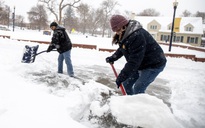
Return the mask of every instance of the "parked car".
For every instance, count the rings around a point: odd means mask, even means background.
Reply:
[[[8,28],[4,26],[0,26],[0,30],[9,31],[11,30],[9,29]]]

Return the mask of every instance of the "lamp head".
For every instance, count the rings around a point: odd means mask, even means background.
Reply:
[[[173,2],[173,6],[176,7],[178,6],[178,4],[177,0],[174,1],[176,2]]]

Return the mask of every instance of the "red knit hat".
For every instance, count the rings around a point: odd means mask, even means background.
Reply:
[[[121,15],[113,15],[110,20],[110,24],[113,31],[115,32],[124,26],[127,25],[129,21],[123,16]]]

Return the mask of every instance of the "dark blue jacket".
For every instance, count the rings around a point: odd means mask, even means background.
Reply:
[[[152,36],[152,35],[148,33],[145,29],[143,29],[139,22],[132,20],[130,20],[128,25],[122,38],[123,39],[119,41],[119,47],[116,51],[112,56],[114,60],[117,60],[123,56],[125,57],[127,62],[124,67],[121,71],[118,77],[121,77],[121,81],[123,81],[127,79],[133,72],[149,68],[157,68],[166,64],[166,59],[164,53],[162,49]]]
[[[52,47],[57,49],[57,50],[60,54],[69,50],[71,50],[72,46],[71,40],[70,39],[68,35],[65,30],[65,28],[59,26],[58,25],[54,31],[52,39],[50,46],[52,46]]]

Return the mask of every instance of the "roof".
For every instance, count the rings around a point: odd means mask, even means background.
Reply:
[[[180,28],[179,33],[189,33],[194,34],[192,33],[197,34],[203,34],[203,27],[204,29],[202,22],[202,18],[200,17],[178,17],[181,18],[180,24]],[[172,22],[173,18],[171,17],[156,17],[140,16],[136,16],[135,19],[136,20],[140,22],[143,26],[143,28],[147,29],[147,25],[154,20],[158,22],[161,26],[161,29],[158,31],[169,32],[171,31],[169,29],[168,31],[168,26],[173,23]],[[189,24],[190,24],[194,26],[193,32],[191,32],[185,31],[184,27]]]

